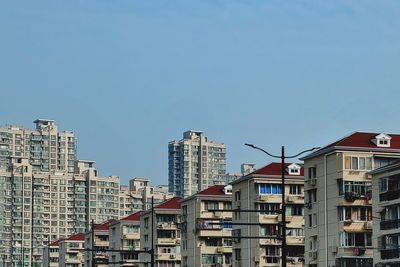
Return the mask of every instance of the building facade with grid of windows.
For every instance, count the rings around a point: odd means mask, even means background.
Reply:
[[[372,170],[384,167],[400,157],[400,135],[368,132],[355,132],[304,157],[306,206],[305,213],[306,225],[305,229],[306,239],[306,266],[313,267],[319,266],[354,267],[372,267],[374,254],[378,250],[374,246],[372,240],[372,179],[370,174]]]
[[[374,255],[374,266],[381,267],[389,267],[400,266],[400,181],[400,160],[397,160],[387,166],[374,170],[369,173],[372,177],[372,197],[373,204],[372,208],[373,214],[373,232],[372,243],[374,248],[376,248]]]
[[[200,131],[195,131],[192,130],[184,132],[182,141],[171,141],[168,145],[169,161],[168,178],[169,191],[178,196],[187,197],[192,195],[213,185],[225,184],[226,162],[226,149],[224,144],[215,142],[210,140]]]
[[[224,267],[232,266],[232,211],[232,193],[230,185],[214,185],[187,198],[181,202],[182,208],[181,234],[182,252],[182,267],[196,266],[209,267],[215,266]]]
[[[281,208],[282,200],[281,163],[271,163],[243,177],[232,182],[232,192],[233,226],[232,235],[233,241],[232,245],[233,251],[232,260],[233,266],[263,267],[270,266],[281,267],[281,229],[280,225],[281,219],[279,212]],[[287,265],[299,267],[304,266],[304,187],[304,170],[301,164],[290,163],[285,164],[285,190],[287,250]]]

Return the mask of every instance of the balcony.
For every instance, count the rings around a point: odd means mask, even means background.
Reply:
[[[178,244],[178,239],[172,238],[158,238],[157,241],[158,245],[173,245]]]
[[[380,230],[384,230],[395,229],[399,228],[400,224],[400,220],[398,219],[394,220],[385,220],[380,222]]]
[[[392,190],[380,194],[379,197],[379,201],[388,201],[398,199],[400,198],[400,190]]]
[[[380,251],[381,255],[381,259],[383,260],[390,259],[399,258],[400,256],[400,252],[399,248],[395,248],[393,249],[383,249]]]

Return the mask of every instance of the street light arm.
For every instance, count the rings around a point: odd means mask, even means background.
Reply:
[[[320,148],[321,147],[313,147],[313,148],[306,150],[303,151],[295,155],[291,156],[287,156],[284,158],[296,158],[302,154],[304,153],[313,151]]]
[[[263,149],[255,146],[252,144],[245,143],[245,145],[257,150],[259,150],[263,152],[271,157],[277,158],[281,158],[281,156],[278,156],[270,154],[270,153]]]

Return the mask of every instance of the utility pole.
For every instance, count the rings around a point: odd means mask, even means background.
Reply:
[[[95,238],[94,231],[94,219],[92,219],[91,224],[91,241],[92,239],[91,245],[91,249],[92,249],[91,253],[92,267],[95,267],[96,266],[95,257],[95,249],[94,251],[95,246],[94,241],[95,243],[94,236]]]
[[[287,256],[286,235],[286,214],[285,193],[285,150],[283,145],[281,148],[281,172],[282,196],[282,205],[281,203],[282,209],[281,231],[282,241],[282,249],[281,247],[282,253],[281,251],[282,257],[282,266],[285,267],[287,266]]]
[[[281,243],[281,267],[287,267],[287,254],[286,231],[286,211],[285,190],[285,159],[296,158],[302,154],[308,152],[315,150],[320,148],[319,147],[315,147],[301,152],[295,155],[291,156],[285,156],[285,149],[283,145],[281,148],[281,156],[271,154],[265,150],[261,148],[257,147],[252,144],[246,144],[245,145],[250,147],[261,151],[271,157],[276,158],[281,158],[281,181],[282,187],[281,191],[282,200],[281,209],[282,219],[280,223],[281,235],[282,240]]]
[[[154,196],[152,196],[151,203],[151,255],[150,253],[151,259],[151,267],[155,267],[155,261],[154,257],[155,252],[154,245]]]

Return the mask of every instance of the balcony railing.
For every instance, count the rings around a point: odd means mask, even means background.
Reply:
[[[385,220],[380,222],[380,230],[384,230],[395,229],[399,228],[400,224],[400,220],[398,219],[394,220]]]
[[[392,190],[380,194],[379,197],[379,201],[388,201],[400,198],[400,190]]]
[[[394,248],[396,249],[383,249],[379,252],[381,252],[381,258],[382,260],[389,259],[399,258],[400,254],[399,248]]]

